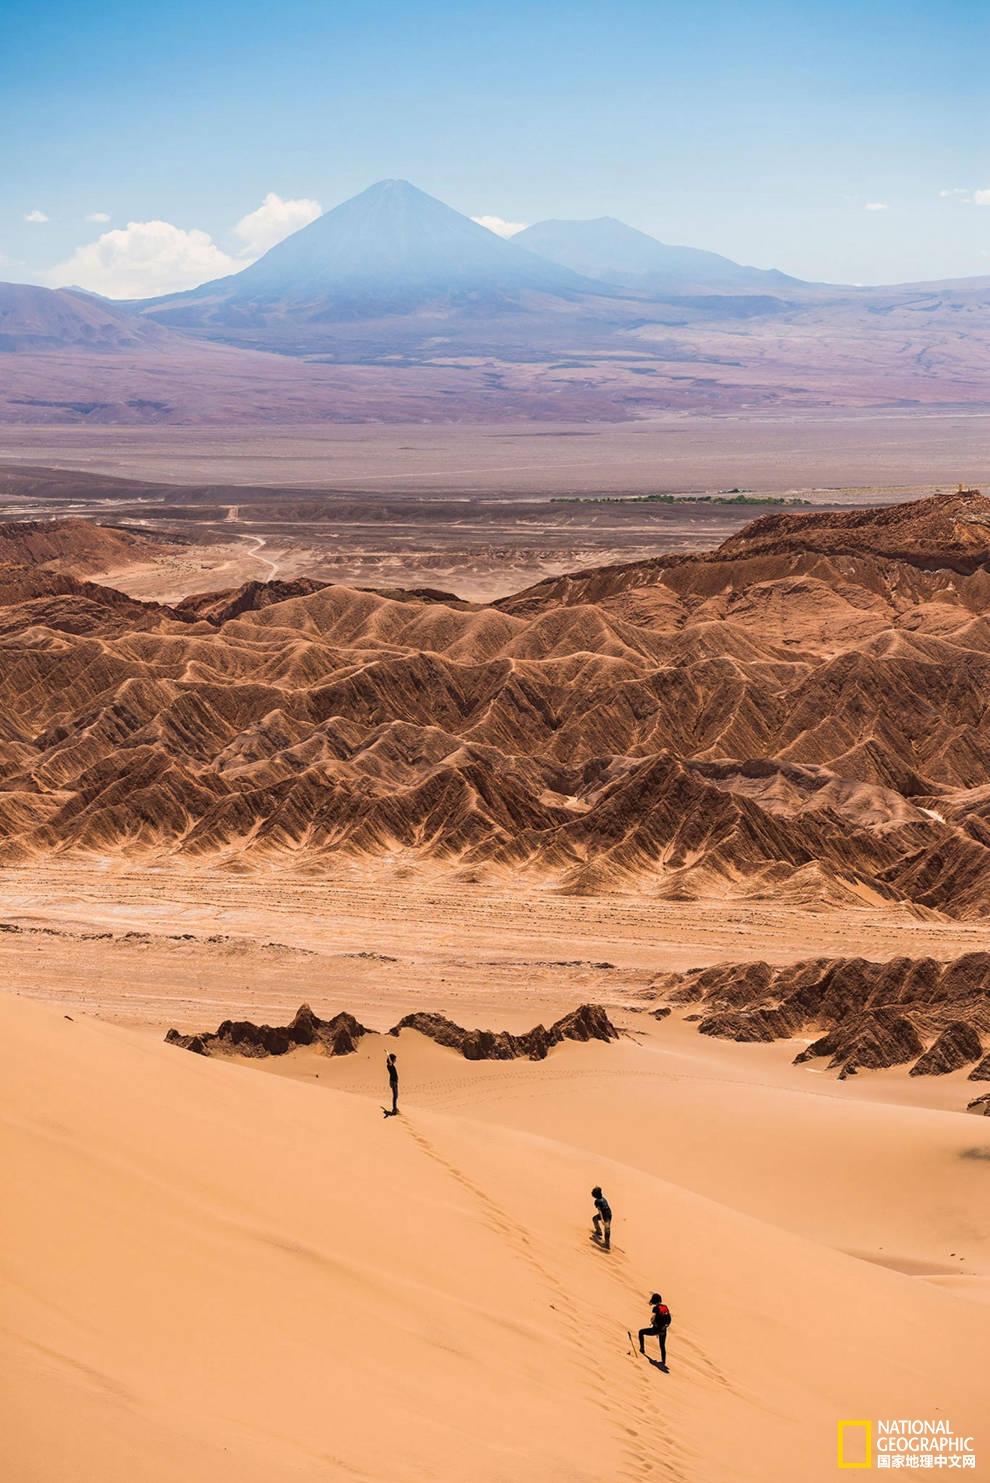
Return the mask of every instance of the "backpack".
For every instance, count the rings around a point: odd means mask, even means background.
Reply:
[[[654,1306],[654,1316],[656,1327],[665,1329],[669,1327],[672,1321],[670,1310],[666,1304],[662,1303]]]

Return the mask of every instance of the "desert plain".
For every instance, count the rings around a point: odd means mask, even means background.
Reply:
[[[990,1127],[977,1104],[990,1079],[986,690],[988,502],[897,457],[853,478],[855,459],[824,465],[805,432],[800,472],[672,470],[666,493],[708,493],[710,502],[635,503],[657,480],[551,472],[430,481],[420,452],[383,473],[378,504],[367,462],[342,480],[309,448],[297,477],[276,486],[260,455],[247,470],[200,433],[178,468],[143,430],[106,437],[4,429],[0,931],[7,1190],[0,1331],[3,1452],[16,1483],[320,1479],[811,1481],[834,1477],[841,1419],[940,1418],[974,1443],[975,1477],[989,1476]],[[521,1052],[514,1038],[563,1019],[592,1004],[610,1030]],[[666,1372],[635,1352],[653,1290],[673,1309]],[[257,1026],[289,1027],[303,1003],[325,1024],[346,1013],[358,1028],[265,1042]],[[615,1211],[610,1252],[591,1241],[591,1187],[601,1184]],[[387,1050],[398,1055],[401,1115],[385,1119]],[[195,1037],[233,1025],[196,1055],[164,1036]],[[457,1026],[509,1034],[462,1043]],[[764,505],[726,503],[744,486]]]

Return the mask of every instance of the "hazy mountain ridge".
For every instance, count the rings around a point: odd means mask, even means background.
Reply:
[[[686,246],[669,245],[614,218],[606,217],[589,220],[545,220],[529,226],[513,239],[530,250],[590,278],[641,292],[705,289],[751,290],[766,294],[786,288],[804,289],[812,286],[774,269],[766,270],[741,265],[717,253]]]
[[[114,352],[160,346],[168,341],[168,331],[151,321],[135,314],[127,304],[120,304],[74,289],[51,289],[22,283],[0,283],[0,351],[9,353],[69,348],[99,352]]]
[[[430,306],[479,313],[517,305],[522,295],[535,294],[571,300],[582,295],[601,293],[600,285],[496,235],[404,181],[382,181],[330,211],[270,249],[262,258],[238,273],[144,306],[146,314],[179,328],[226,328],[232,332],[288,313],[297,316],[304,327],[414,313]]]
[[[9,349],[0,396],[0,422],[197,423],[364,421],[622,420],[665,410],[843,406],[986,405],[990,380],[990,278],[873,289],[802,283],[774,270],[753,269],[699,249],[671,247],[610,218],[585,223],[543,222],[506,241],[404,181],[384,181],[330,211],[234,275],[156,300],[117,305],[77,291],[0,285],[0,346]]]

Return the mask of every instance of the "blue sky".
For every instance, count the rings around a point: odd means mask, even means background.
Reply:
[[[183,257],[186,275],[249,260],[276,232],[384,177],[403,176],[468,214],[528,223],[549,216],[615,215],[668,241],[687,243],[810,278],[868,283],[990,273],[990,120],[985,77],[990,45],[990,5],[949,0],[937,3],[662,3],[423,3],[176,0],[157,8],[115,0],[51,0],[32,6],[0,0],[0,119],[4,161],[0,209],[0,276],[49,282],[110,271],[94,246],[106,232],[125,233],[113,246],[139,291],[157,250]],[[280,201],[250,229],[234,230],[272,192]],[[170,230],[126,236],[127,224],[151,222]]]

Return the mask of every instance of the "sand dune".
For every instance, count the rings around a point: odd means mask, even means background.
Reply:
[[[604,1106],[593,1145],[584,1126],[508,1130],[468,1109],[427,1110],[411,1090],[403,1118],[383,1120],[374,1094],[318,1087],[188,1055],[109,1026],[64,1018],[40,1007],[2,998],[0,1016],[10,1070],[3,1092],[6,1161],[20,1193],[5,1224],[7,1284],[2,1343],[5,1448],[17,1480],[250,1479],[325,1477],[492,1479],[822,1479],[833,1476],[836,1419],[849,1416],[949,1414],[958,1430],[976,1431],[984,1398],[985,1310],[951,1291],[831,1250],[664,1179],[662,1148],[615,1163]],[[676,1314],[667,1376],[630,1354],[625,1334],[658,1281]],[[583,1057],[613,1055],[615,1047],[567,1046],[539,1067],[472,1066],[434,1046],[427,1052],[468,1075],[580,1072]],[[600,1179],[622,1216],[609,1260],[587,1241],[587,1187]],[[779,1129],[779,1157],[802,1158],[800,1130]],[[416,1035],[402,1032],[402,1064],[417,1064]],[[915,1158],[924,1158],[924,1120],[914,1123]]]
[[[745,1050],[690,1037],[690,1026],[623,1016],[627,1032],[617,1043],[582,1046],[580,1054],[556,1053],[545,1062],[463,1066],[442,1049],[402,1032],[398,1051],[414,1104],[567,1143],[665,1180],[759,1220],[860,1258],[925,1279],[956,1277],[979,1285],[990,1272],[987,1177],[977,1151],[984,1145],[982,1122],[963,1113],[964,1095],[953,1115],[923,1105],[891,1102],[891,1083],[874,1080],[855,1100],[839,1096],[837,1084],[795,1075],[789,1067]],[[280,1075],[373,1098],[382,1083],[382,1048],[370,1041],[353,1056],[333,1062],[304,1050],[256,1064]]]

